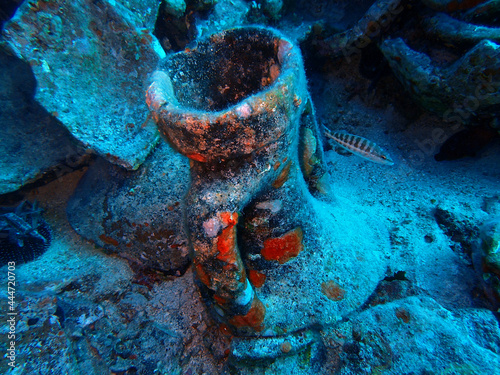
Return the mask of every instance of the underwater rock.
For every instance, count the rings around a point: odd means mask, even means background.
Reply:
[[[111,1],[107,1],[127,24],[143,33],[149,33],[149,30],[153,30],[157,17],[158,10],[161,0],[115,0]],[[157,42],[154,40],[148,40],[156,50],[156,52],[160,52],[160,57],[164,54],[157,50]]]
[[[500,3],[496,0],[487,0],[482,2],[481,2],[474,7],[459,15],[462,20],[478,23],[483,23],[487,24],[491,22],[497,24],[500,19]]]
[[[154,34],[158,39],[163,49],[169,53],[183,50],[196,38],[203,28],[200,24],[204,22],[203,19],[212,13],[212,8],[220,3],[220,1],[214,0],[189,0],[185,2],[182,0],[161,1],[158,12],[158,16],[154,26]],[[225,13],[222,17],[230,17],[230,13]],[[230,8],[230,12],[234,11]],[[219,18],[215,17],[221,22]]]
[[[18,265],[34,260],[45,252],[50,245],[51,241],[51,230],[48,224],[42,217],[42,212],[36,202],[32,203],[24,201],[16,207],[8,207],[0,206],[0,266],[6,265],[10,262],[14,262]]]
[[[500,46],[490,40],[482,40],[457,61],[447,67],[437,67],[426,54],[412,50],[401,38],[385,40],[380,46],[395,75],[411,95],[426,109],[444,116],[444,121],[453,121],[464,123],[470,121],[472,115],[496,116],[500,102]]]
[[[42,178],[49,180],[63,175],[81,166],[88,158],[81,146],[62,125],[33,99],[36,85],[35,78],[28,64],[13,55],[7,50],[0,47],[0,113],[0,195],[12,192],[27,184]]]
[[[152,268],[173,275],[179,275],[184,273],[189,263],[186,239],[182,223],[181,202],[188,183],[188,167],[185,159],[176,153],[166,144],[161,144],[137,171],[127,171],[100,158],[90,166],[77,187],[67,206],[68,220],[77,233],[103,247],[111,253],[116,253],[140,267]]]
[[[454,207],[448,208],[437,206],[433,214],[437,223],[443,231],[451,240],[451,247],[453,251],[460,255],[469,263],[471,262],[471,258],[472,252],[478,237],[478,227],[467,217],[462,214],[459,210]]]
[[[200,289],[215,318],[231,328],[243,340],[253,337],[286,337],[314,325],[338,319],[366,300],[383,277],[385,266],[380,253],[388,247],[387,234],[378,223],[368,223],[354,212],[359,210],[353,205],[333,208],[336,221],[327,228],[323,226],[329,211],[327,203],[314,200],[308,188],[315,194],[325,180],[322,144],[306,82],[300,52],[294,44],[276,31],[268,28],[248,27],[231,29],[199,41],[196,48],[167,57],[152,76],[152,83],[148,90],[147,99],[161,133],[175,149],[190,158],[191,182],[185,201],[185,222],[193,255],[193,263]],[[325,294],[322,284],[336,286],[342,297],[332,301]],[[238,347],[238,338],[233,338],[234,349]],[[362,250],[363,256],[354,255]]]
[[[4,26],[3,39],[15,53],[29,63],[37,80],[36,100],[64,125],[70,132],[88,148],[94,150],[105,158],[128,169],[136,169],[144,160],[159,139],[153,123],[149,120],[147,108],[142,99],[147,76],[164,52],[145,26],[150,26],[150,16],[156,12],[157,1],[140,4],[135,1],[132,9],[150,9],[139,16],[119,2],[79,0],[74,1],[50,1],[24,2],[10,21]]]
[[[165,2],[164,0],[165,6],[165,12],[173,16],[178,18],[184,15],[184,14],[186,10],[186,4],[184,0],[166,0]]]
[[[336,366],[328,373],[357,374],[381,373],[390,375],[409,374],[459,373],[464,374],[498,374],[500,363],[500,331],[497,320],[491,311],[484,309],[446,309],[427,296],[413,296],[404,299],[373,307],[353,317],[350,321],[335,327],[325,334],[325,340],[328,344],[328,357],[335,361]]]
[[[257,3],[250,3],[245,0],[218,0],[214,5],[212,11],[208,14],[206,19],[198,19],[196,23],[197,35],[198,38],[217,33],[229,28],[244,25],[249,22],[249,12],[256,10],[252,7]]]
[[[259,3],[263,5],[262,6],[263,11],[272,19],[277,19],[280,17],[280,13],[283,7],[283,0],[263,0]]]
[[[385,277],[378,285],[374,292],[361,308],[363,310],[367,308],[383,304],[389,303],[395,300],[401,299],[418,294],[419,290],[412,281],[406,278],[405,271],[398,271],[392,276]]]
[[[486,221],[480,229],[480,243],[475,252],[474,261],[474,265],[479,274],[482,281],[484,289],[494,308],[495,309],[500,307],[500,216],[496,216]]]
[[[206,361],[195,370],[193,374],[219,374],[201,342],[201,335],[206,336],[219,327],[209,327],[201,321],[206,315],[191,276],[184,278],[172,278],[168,282],[163,277],[151,290],[129,278],[133,272],[122,261],[109,257],[97,261],[92,267],[103,267],[70,279],[53,279],[38,283],[26,283],[28,291],[21,287],[16,288],[16,348],[26,348],[30,355],[17,355],[15,364],[29,374],[112,374],[114,370],[128,368],[131,374],[148,374],[159,373],[186,374],[188,368],[201,361],[199,355]],[[0,373],[7,374],[9,370],[8,360],[0,361]],[[7,297],[0,300],[2,311],[8,311]],[[1,325],[1,330],[10,329],[6,318]],[[0,344],[7,353],[8,343],[5,339]],[[33,345],[37,347],[50,348],[50,350],[32,350]]]

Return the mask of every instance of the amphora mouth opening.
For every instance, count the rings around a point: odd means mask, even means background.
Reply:
[[[182,52],[174,55],[166,61],[162,69],[169,73],[174,93],[179,105],[187,109],[212,112],[221,111],[270,86],[278,77],[282,68],[280,48],[284,41],[270,33],[258,28],[244,28],[230,30],[213,36],[207,40],[200,42],[195,49]]]

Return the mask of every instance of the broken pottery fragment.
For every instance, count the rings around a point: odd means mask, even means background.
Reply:
[[[354,26],[342,32],[333,35],[323,40],[319,40],[314,42],[320,54],[335,57],[343,57],[349,60],[352,55],[359,54],[361,50],[374,41],[379,39],[382,33],[388,29],[392,23],[404,9],[404,1],[400,0],[379,0],[374,2],[364,15],[358,20]]]
[[[104,248],[110,253],[117,254],[139,267],[158,270],[170,275],[182,275],[189,264],[186,237],[183,227],[180,203],[188,185],[188,167],[186,161],[166,144],[161,144],[137,171],[127,171],[100,158],[91,165],[76,189],[67,206],[67,216],[70,223],[77,233]],[[163,183],[167,178],[170,183]]]
[[[422,3],[434,10],[450,13],[464,11],[469,11],[471,10],[491,2],[487,0],[474,0],[470,1],[454,0],[422,0]],[[495,0],[492,1],[495,2]]]
[[[138,16],[119,2],[79,0],[75,1],[52,1],[24,2],[10,21],[4,26],[3,39],[13,51],[31,65],[37,81],[36,100],[64,125],[71,133],[87,147],[94,150],[105,158],[128,169],[137,169],[158,140],[157,132],[149,118],[147,108],[143,102],[144,83],[148,73],[157,62],[163,52],[149,30],[152,22],[152,15],[156,13],[157,1],[150,1],[147,11]]]
[[[357,208],[350,204],[347,212],[340,204],[334,211],[338,220],[327,228],[322,225],[328,212],[311,194],[320,189],[325,180],[322,145],[308,90],[300,52],[297,46],[278,32],[270,28],[249,27],[230,29],[200,40],[195,48],[169,56],[152,75],[152,83],[147,92],[147,102],[162,134],[175,149],[190,159],[191,181],[185,200],[185,220],[198,284],[214,317],[239,336],[251,337],[263,344],[250,354],[240,353],[238,348],[247,347],[233,339],[233,358],[267,358],[295,350],[303,350],[310,346],[316,324],[334,321],[358,306],[366,300],[384,274],[384,265],[379,253],[387,244],[384,230],[374,223],[368,226],[361,216],[353,215]],[[290,344],[300,336],[304,338],[296,348],[287,346],[282,350],[265,351],[265,338],[290,335]],[[270,342],[275,349],[280,347],[277,340]],[[359,251],[363,252],[362,258],[354,255]],[[330,295],[342,296],[332,301]],[[304,335],[294,336],[303,329]]]
[[[479,23],[483,22],[488,23],[492,21],[498,20],[500,15],[500,2],[496,0],[488,0],[479,3],[473,8],[466,11],[460,15],[460,19],[467,21]]]
[[[445,42],[457,44],[466,43],[476,43],[484,39],[488,39],[497,43],[500,43],[500,28],[496,27],[490,27],[474,24],[459,20],[443,13],[439,13],[434,16],[423,20],[423,25],[427,34],[436,36]]]
[[[462,122],[467,122],[472,113],[476,115],[494,116],[500,103],[500,46],[494,42],[485,39],[480,42],[459,59],[447,67],[437,67],[427,55],[411,49],[401,38],[384,40],[380,47],[395,75],[411,95],[426,109],[444,116],[446,121],[453,121],[452,116],[460,116]],[[467,112],[462,117],[460,110]]]

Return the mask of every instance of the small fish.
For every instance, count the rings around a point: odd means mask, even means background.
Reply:
[[[387,165],[392,165],[395,163],[387,153],[373,142],[360,136],[353,135],[343,131],[330,133],[325,130],[325,135],[336,142],[341,147],[361,157],[376,163]]]

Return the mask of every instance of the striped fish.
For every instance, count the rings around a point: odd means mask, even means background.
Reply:
[[[325,130],[325,135],[336,142],[340,146],[356,155],[376,163],[387,165],[393,165],[394,163],[388,153],[371,141],[362,137],[354,135],[342,131],[331,133]]]

